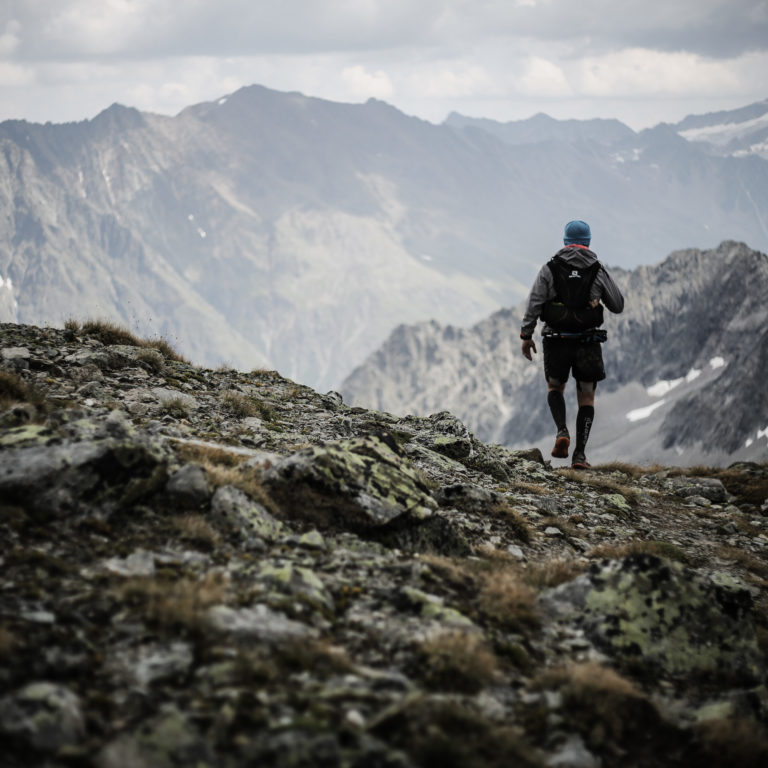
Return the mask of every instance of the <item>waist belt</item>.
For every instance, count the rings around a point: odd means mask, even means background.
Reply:
[[[604,329],[593,329],[591,330],[576,332],[562,332],[551,330],[542,333],[542,337],[546,339],[568,341],[583,343],[604,343],[607,339],[607,331]]]

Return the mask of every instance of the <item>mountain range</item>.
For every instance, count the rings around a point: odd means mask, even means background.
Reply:
[[[608,263],[627,268],[657,261],[674,248],[715,246],[725,238],[768,248],[768,172],[761,141],[768,101],[734,112],[694,118],[636,133],[617,121],[556,121],[543,115],[505,125],[453,115],[439,126],[406,115],[379,100],[353,106],[252,86],[168,118],[115,104],[89,121],[60,125],[8,121],[0,124],[0,320],[60,325],[69,317],[113,319],[146,336],[165,336],[193,361],[244,369],[270,367],[322,390],[335,386],[385,340],[395,326],[433,319],[438,323],[466,326],[521,300],[543,257],[554,249],[565,221],[578,216],[593,224],[595,248]]]
[[[740,459],[765,460],[768,454],[768,314],[764,298],[768,292],[768,256],[739,243],[726,241],[713,250],[689,249],[675,252],[659,264],[628,270],[610,269],[627,302],[622,315],[605,314],[609,338],[603,349],[608,379],[600,384],[589,453],[592,459],[685,464],[730,462]],[[513,309],[503,309],[467,329],[430,322],[396,328],[386,343],[348,377],[341,390],[348,401],[397,413],[426,414],[445,409],[455,413],[485,440],[515,446],[535,444],[548,454],[552,441],[553,429],[539,353],[535,365],[522,358],[518,336],[524,303]],[[573,428],[576,407],[572,383],[567,395]]]

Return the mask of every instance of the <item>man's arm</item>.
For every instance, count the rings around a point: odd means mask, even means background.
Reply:
[[[554,289],[552,275],[548,266],[544,265],[539,272],[529,294],[527,308],[521,326],[521,337],[532,337],[537,322],[541,314],[544,305],[547,300],[554,297]]]
[[[612,312],[617,314],[622,312],[624,307],[624,298],[617,286],[605,268],[602,265],[595,281],[599,286],[601,293],[600,298],[607,309]]]

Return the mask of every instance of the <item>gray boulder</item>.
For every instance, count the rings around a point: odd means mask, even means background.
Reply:
[[[44,752],[56,752],[63,746],[77,743],[84,736],[85,726],[79,697],[65,686],[47,682],[35,682],[27,685],[15,693],[0,699],[0,731],[8,737],[14,737],[26,743],[34,749]]]
[[[766,673],[764,660],[758,648],[752,614],[752,599],[748,589],[730,575],[719,573],[703,575],[674,562],[647,555],[638,555],[594,564],[589,571],[570,582],[547,592],[541,599],[542,605],[554,615],[575,623],[584,629],[588,637],[607,654],[636,669],[676,679],[718,678],[743,684],[753,684],[763,679]]]

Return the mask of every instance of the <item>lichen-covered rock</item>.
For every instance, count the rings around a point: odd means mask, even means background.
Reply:
[[[190,463],[182,466],[171,474],[166,485],[166,491],[176,503],[190,507],[197,507],[207,502],[211,497],[212,491],[203,468],[199,464]]]
[[[215,491],[211,503],[211,510],[213,518],[225,526],[237,532],[248,547],[263,548],[264,542],[273,542],[286,532],[285,526],[277,520],[260,504],[253,501],[242,491],[232,486],[222,486]]]
[[[207,621],[213,629],[240,639],[260,640],[266,642],[275,642],[313,637],[317,635],[316,630],[300,622],[290,619],[280,612],[274,611],[261,603],[253,607],[236,609],[223,605],[214,606],[207,611]]]
[[[335,608],[333,599],[320,578],[309,568],[294,565],[287,561],[278,564],[265,564],[258,567],[253,575],[265,587],[276,591],[280,594],[292,597],[315,609],[332,616]]]
[[[672,486],[677,494],[682,497],[702,497],[714,503],[725,503],[728,498],[728,494],[721,480],[716,478],[696,477],[680,477],[671,479]]]
[[[206,765],[209,755],[208,742],[198,732],[191,723],[188,717],[171,704],[153,720],[142,724],[132,732],[124,734],[106,746],[98,756],[96,762],[98,768],[171,768],[182,765],[195,766]]]
[[[0,764],[27,768],[89,765],[98,768],[308,766],[411,768],[448,763],[468,768],[505,768],[509,765],[768,765],[768,690],[764,673],[766,585],[768,465],[746,464],[711,472],[709,481],[677,471],[599,465],[582,475],[555,470],[537,453],[480,443],[451,413],[402,417],[352,407],[267,371],[205,370],[132,346],[108,346],[83,333],[0,324],[0,348],[29,350],[0,361],[0,692]],[[597,561],[631,552],[665,554],[690,568],[649,558]],[[755,629],[744,583],[755,601]]]
[[[478,512],[487,510],[491,506],[501,504],[504,498],[500,494],[480,486],[463,483],[456,483],[449,485],[443,486],[435,492],[435,499],[441,507],[454,507],[461,510]]]
[[[401,593],[401,597],[405,604],[419,613],[423,618],[435,620],[446,625],[464,628],[471,628],[475,626],[471,620],[456,609],[446,605],[443,598],[411,587],[405,587]]]
[[[160,489],[166,481],[166,466],[170,453],[161,445],[144,436],[117,438],[103,436],[86,440],[61,439],[31,425],[25,429],[33,443],[4,452],[0,480],[0,494],[9,502],[16,503],[40,517],[60,516],[96,505],[124,506]]]
[[[634,555],[618,560],[595,563],[589,571],[571,582],[549,591],[541,601],[555,615],[574,621],[584,628],[588,637],[605,652],[626,664],[638,665],[650,674],[659,673],[670,678],[689,679],[693,677],[730,680],[749,685],[765,677],[765,662],[757,647],[750,592],[745,586],[726,574],[702,575],[674,562],[648,555]]]
[[[0,733],[4,733],[7,738],[15,738],[42,752],[55,752],[63,746],[77,743],[84,735],[85,727],[79,697],[69,689],[64,686],[48,682],[36,682],[28,685],[15,693],[0,699]]]
[[[334,525],[342,528],[361,529],[379,528],[405,518],[415,521],[427,518],[437,506],[420,476],[411,465],[377,437],[366,437],[310,447],[288,457],[271,468],[264,474],[264,482],[288,517],[314,522],[322,526]]]

